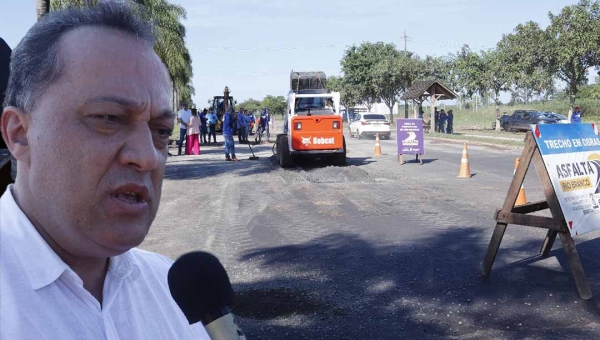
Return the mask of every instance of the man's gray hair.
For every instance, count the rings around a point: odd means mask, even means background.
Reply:
[[[5,106],[14,106],[30,113],[34,108],[38,99],[50,85],[58,79],[64,70],[64,66],[61,62],[59,47],[60,38],[66,33],[77,28],[89,26],[112,28],[132,35],[147,42],[152,46],[156,43],[152,25],[141,18],[138,14],[142,12],[144,8],[125,1],[105,1],[92,8],[71,8],[46,14],[43,18],[30,29],[12,53],[10,68],[10,76],[6,92]]]

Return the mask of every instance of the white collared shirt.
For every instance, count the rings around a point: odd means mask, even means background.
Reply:
[[[186,110],[182,109],[178,112],[178,118],[179,118],[184,122],[187,124],[189,124],[192,114],[190,109]],[[187,127],[182,123],[180,123],[180,128],[183,129],[187,129]]]
[[[102,305],[85,289],[79,276],[54,252],[40,235],[16,203],[11,193],[12,184],[0,198],[0,340],[97,340],[101,339],[142,340],[183,340],[210,339],[201,323],[190,326],[185,317],[170,295],[166,276],[173,261],[163,256],[135,248],[121,255],[110,258],[108,272],[105,280]]]

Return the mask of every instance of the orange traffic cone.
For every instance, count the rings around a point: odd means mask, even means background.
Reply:
[[[376,136],[375,147],[374,156],[380,156],[382,155],[380,143],[379,136],[377,133]]]
[[[464,178],[466,179],[471,178],[468,153],[467,149],[467,145],[465,142],[462,153],[462,156],[459,174],[457,177],[460,178]]]
[[[525,191],[524,186],[522,185],[519,191],[519,193],[516,201],[515,206],[518,206],[523,205],[527,203]],[[515,159],[514,168],[514,173],[516,173],[516,171],[519,165],[520,159],[521,158],[517,158]]]

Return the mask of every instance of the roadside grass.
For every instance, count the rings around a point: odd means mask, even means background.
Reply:
[[[178,141],[180,136],[180,130],[179,125],[180,124],[176,123],[174,128],[170,137],[170,140],[174,140]]]
[[[483,143],[515,147],[520,147],[524,146],[523,140],[516,139],[503,139],[489,138],[476,136],[464,135],[459,133],[453,134],[431,133],[425,134],[425,138],[434,138],[451,140],[462,141],[469,141]]]
[[[501,138],[524,139],[526,133],[522,132],[509,132],[502,130],[498,131],[489,129],[467,129],[463,128],[458,130],[455,129],[455,133],[460,134],[468,134],[493,137]]]
[[[479,108],[475,113],[473,109],[465,110],[460,110],[455,106],[446,106],[445,111],[452,109],[454,114],[454,124],[455,130],[468,129],[491,130],[496,118],[496,112],[493,106]],[[540,103],[536,104],[509,106],[500,106],[499,110],[501,115],[505,112],[510,115],[516,110],[535,110],[553,112],[568,116],[569,106],[569,101],[551,101],[545,104]],[[588,99],[584,100],[578,100],[576,104],[582,107],[583,114],[582,119],[583,122],[600,122],[600,100],[595,100]]]

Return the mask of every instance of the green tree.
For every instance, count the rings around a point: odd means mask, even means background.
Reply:
[[[192,97],[195,93],[195,89],[191,83],[189,83],[185,86],[180,88],[180,89],[178,93],[179,97],[179,102],[181,103],[185,102],[189,104],[190,106],[191,107],[196,105],[193,102]]]
[[[36,0],[36,12],[37,20],[39,21],[42,17],[44,15],[49,12],[51,6],[50,4],[50,0]]]
[[[267,108],[270,113],[274,115],[284,115],[287,110],[287,100],[282,96],[277,96],[267,95],[262,102],[262,106]]]
[[[395,50],[388,50],[384,56],[375,66],[373,70],[373,77],[377,90],[378,95],[390,110],[390,120],[394,123],[393,114],[393,108],[397,101],[401,93],[406,91],[412,84],[423,73],[422,62],[417,56],[410,52],[399,51]]]
[[[482,78],[483,65],[482,58],[476,53],[472,51],[468,45],[464,45],[458,53],[454,57],[454,69],[456,73],[456,85],[457,92],[461,94],[461,97],[466,97],[470,98],[477,93],[482,94],[488,90],[484,87],[483,76]]]
[[[369,111],[375,103],[381,102],[378,93],[376,83],[373,78],[373,71],[377,63],[383,59],[381,54],[388,50],[390,44],[386,44],[382,42],[373,43],[367,42],[357,46],[354,45],[347,49],[341,61],[341,65],[345,80],[348,85],[355,89],[357,97],[362,104],[366,105]]]
[[[567,84],[567,92],[570,98],[570,107],[573,108],[577,94],[581,85],[587,83],[587,72],[589,68],[594,67],[598,68],[600,64],[600,1],[581,0],[578,4],[564,7],[558,15],[548,13],[551,23],[547,29],[548,34],[552,43],[552,49],[548,51],[552,58],[552,65],[557,69],[557,76]]]
[[[505,66],[506,60],[502,52],[497,49],[488,51],[483,51],[481,52],[479,80],[476,82],[480,83],[479,87],[484,93],[487,88],[493,93],[493,99],[496,105],[501,105],[500,97],[500,93],[509,89],[510,85],[511,76]]]
[[[254,99],[250,98],[242,102],[237,105],[239,108],[243,108],[248,110],[249,111],[258,111],[263,107],[261,101]]]
[[[600,100],[600,84],[594,84],[582,86],[579,90],[579,94],[578,97],[580,98]]]
[[[340,101],[341,105],[348,109],[356,105],[360,101],[355,90],[351,85],[347,83],[344,77],[330,76],[327,80],[327,87],[328,91],[340,93]]]
[[[548,99],[550,95],[554,93],[554,79],[555,69],[552,65],[552,56],[548,51],[552,50],[552,40],[546,31],[542,30],[537,23],[530,21],[523,25],[519,24],[512,33],[504,36],[497,45],[497,49],[501,51],[505,60],[503,67],[514,85],[512,89],[518,97],[522,98],[526,104],[530,101],[535,94],[543,101]]]
[[[184,101],[191,102],[191,95],[195,94],[191,81],[193,74],[191,57],[185,43],[186,28],[180,21],[186,19],[186,10],[181,6],[172,4],[165,0],[134,0],[130,3],[140,6],[135,8],[144,19],[153,23],[155,28],[156,39],[155,50],[165,65],[169,73],[173,87],[173,108],[177,109],[180,101]],[[95,6],[99,0],[53,0],[49,3],[52,10],[56,10],[67,7],[74,6],[80,7],[85,6]]]
[[[446,85],[452,88],[456,87],[457,78],[454,65],[454,58],[452,55],[446,56],[434,57],[427,55],[421,64],[421,76],[422,80],[429,79],[436,79],[442,81]]]

